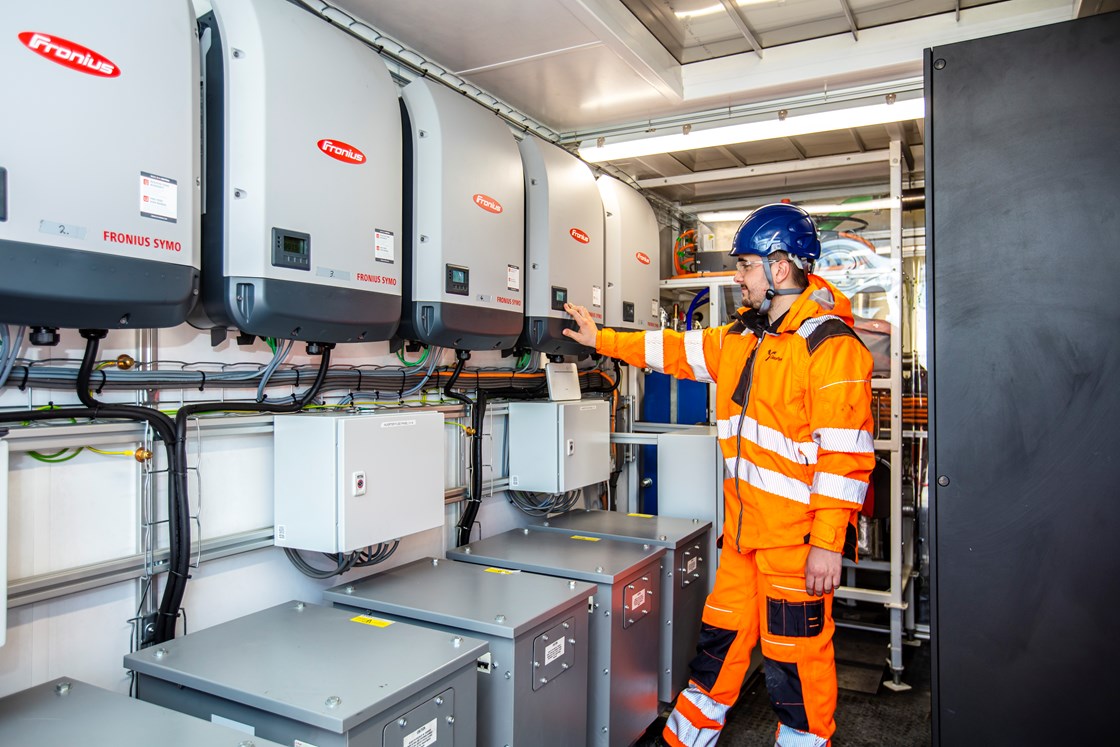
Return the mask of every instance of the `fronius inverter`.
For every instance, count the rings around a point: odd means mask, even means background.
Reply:
[[[602,175],[597,181],[605,212],[605,325],[620,330],[656,330],[660,328],[659,315],[660,252],[658,224],[652,207],[640,193],[613,177]]]
[[[197,299],[199,264],[199,63],[194,15],[189,0],[153,3],[148,0],[60,0],[53,2],[5,3],[0,16],[0,69],[4,69],[3,112],[0,116],[0,322],[49,327],[133,328],[174,326],[183,322]]]
[[[204,71],[205,143],[205,213],[203,219],[203,310],[213,324],[256,335],[322,342],[389,340],[400,318],[401,128],[396,91],[384,64],[371,49],[295,3],[272,0],[213,0],[213,11],[200,19]]]
[[[454,90],[420,78],[402,90],[405,133],[404,301],[399,336],[433,345],[475,350],[511,348],[516,341],[523,326],[524,202],[523,170],[517,144],[507,125],[495,115]]]
[[[565,302],[586,307],[598,323],[604,323],[603,207],[593,174],[586,164],[563,149],[527,135],[519,144],[525,172],[526,208],[526,259],[528,279],[525,326],[521,343],[534,350],[550,354],[582,354],[590,351],[562,334],[563,328],[574,328],[574,323],[564,309]]]

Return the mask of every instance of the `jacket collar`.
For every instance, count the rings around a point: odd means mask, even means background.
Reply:
[[[797,330],[806,321],[812,318],[826,315],[838,317],[851,327],[854,323],[849,299],[826,280],[813,274],[808,274],[809,285],[795,300],[788,312],[780,319],[776,330],[777,334]],[[767,328],[766,319],[750,308],[744,306],[738,310],[737,317],[747,329],[761,335],[765,331],[775,332],[775,330]]]

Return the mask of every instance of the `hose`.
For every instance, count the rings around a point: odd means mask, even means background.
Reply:
[[[693,315],[700,302],[708,296],[709,292],[707,288],[703,289],[695,295],[688,308],[686,314],[686,330],[692,330],[692,325]]]

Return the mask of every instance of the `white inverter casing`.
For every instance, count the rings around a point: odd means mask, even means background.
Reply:
[[[651,205],[639,192],[611,176],[603,175],[596,179],[605,210],[605,326],[621,330],[659,330],[660,241],[657,220]]]
[[[522,330],[524,305],[524,189],[522,163],[517,144],[507,124],[490,111],[445,85],[419,78],[402,89],[402,110],[405,120],[405,196],[403,312],[398,336],[432,345],[475,350],[512,348]]]
[[[103,0],[59,0],[50,2],[5,3],[0,16],[0,64],[4,104],[0,120],[0,322],[49,327],[119,328],[169,327],[182,323],[197,299],[199,264],[199,63],[196,26],[190,0]]]
[[[387,340],[399,325],[401,266],[401,126],[396,89],[384,64],[373,50],[298,4],[276,0],[212,0],[213,11],[200,18],[206,135],[203,291],[203,310],[213,324],[256,335],[321,342]]]
[[[331,554],[351,551],[444,525],[445,439],[443,413],[430,411],[361,415],[329,413],[278,415],[274,422],[274,501],[275,545]]]
[[[528,277],[525,328],[521,344],[537,351],[552,354],[581,354],[591,352],[561,333],[564,328],[575,328],[574,320],[563,310],[564,302],[586,307],[598,324],[604,323],[603,226],[603,207],[593,174],[585,163],[566,151],[527,134],[519,145],[525,172],[526,208],[526,261]]]

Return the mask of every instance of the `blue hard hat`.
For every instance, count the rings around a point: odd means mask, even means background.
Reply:
[[[818,259],[821,253],[821,247],[816,227],[808,213],[800,207],[786,203],[776,203],[763,206],[751,213],[739,227],[733,239],[731,255],[756,255],[765,257],[776,251],[783,251],[794,257],[810,263]]]

